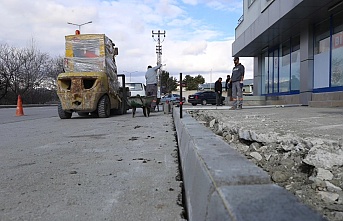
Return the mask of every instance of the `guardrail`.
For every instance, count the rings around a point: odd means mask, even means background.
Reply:
[[[244,19],[244,15],[242,15],[238,20],[237,28],[241,23],[242,23]]]

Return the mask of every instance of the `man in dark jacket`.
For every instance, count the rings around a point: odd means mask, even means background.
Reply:
[[[215,83],[215,87],[214,87],[216,95],[216,105],[218,106],[222,105],[222,78],[220,77]]]
[[[231,81],[232,85],[232,92],[233,102],[234,100],[233,106],[229,110],[242,109],[243,100],[242,89],[243,82],[244,78],[245,69],[243,65],[239,62],[239,58],[235,56],[234,61],[235,67],[233,68],[232,73]],[[238,96],[238,100],[237,102],[237,98]]]
[[[232,83],[230,82],[231,78],[230,75],[227,75],[226,83],[225,84],[225,88],[227,92],[227,96],[229,101],[233,100],[232,99]]]

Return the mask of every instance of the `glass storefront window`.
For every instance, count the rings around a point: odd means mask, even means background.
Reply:
[[[343,22],[342,24],[343,17],[343,13],[341,13],[333,17],[333,30],[334,30],[332,38],[332,55],[331,66],[332,64],[331,73],[331,85],[332,87],[339,86],[343,86]]]
[[[291,68],[291,89],[292,91],[296,90],[300,90],[300,50],[298,50],[291,53],[291,61],[292,59]]]
[[[315,42],[314,53],[315,55],[318,54],[326,52],[329,52],[330,48],[330,31],[329,26],[330,28],[330,21],[328,20],[326,20],[321,23],[315,26]]]
[[[315,25],[313,34],[314,40],[314,48],[313,52],[314,58],[313,85],[313,89],[322,89],[335,91],[340,90],[343,86],[343,16],[343,12],[341,12]],[[296,36],[288,41],[284,42],[275,50],[263,51],[261,55],[262,61],[262,85],[261,90],[262,94],[294,93],[298,93],[300,89],[300,36]],[[321,90],[313,90],[315,92]],[[306,73],[304,73],[306,78]]]
[[[269,62],[268,73],[268,89],[267,93],[270,94],[268,93],[273,93],[273,69],[274,71],[273,66],[273,52],[270,52],[269,55],[269,59],[268,64]]]
[[[279,84],[279,91],[282,92],[289,92],[290,90],[290,41],[286,41],[288,42],[283,43],[281,47],[280,57]]]
[[[266,52],[262,54],[262,75],[261,84],[262,82],[261,89],[261,94],[267,94],[268,90],[268,52]]]
[[[292,37],[291,44],[292,51],[291,54],[291,91],[298,90],[300,90],[300,36],[297,37],[293,38]]]
[[[314,39],[315,39],[314,56],[314,89],[318,88],[322,88],[329,87],[329,81],[330,59],[330,22],[331,21],[327,20],[315,26]]]
[[[278,93],[279,91],[279,60],[278,49],[274,51],[273,64],[274,62],[273,67],[274,65],[273,74],[273,93]]]
[[[281,44],[279,48],[275,50],[262,53],[262,85],[261,94],[265,94],[282,93],[293,91],[300,91],[300,35],[294,38]]]

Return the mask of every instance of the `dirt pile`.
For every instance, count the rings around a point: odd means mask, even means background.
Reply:
[[[249,159],[269,173],[272,181],[288,190],[295,195],[304,203],[308,205],[322,214],[330,221],[343,221],[343,160],[342,135],[337,134],[332,136],[327,136],[327,134],[313,129],[309,129],[311,126],[299,123],[306,118],[289,120],[285,113],[278,113],[274,110],[267,110],[253,111],[249,110],[239,111],[228,111],[196,110],[188,111],[194,118],[212,129],[214,133],[220,136],[234,148]],[[310,120],[306,120],[307,124],[316,124],[315,129],[320,122],[312,119],[318,119],[318,115],[308,116]],[[299,110],[291,110],[296,112]]]

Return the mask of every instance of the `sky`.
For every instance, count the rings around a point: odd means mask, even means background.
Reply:
[[[32,45],[42,52],[49,53],[52,57],[59,56],[64,56],[65,44],[64,36],[74,34],[79,27],[67,23],[81,24],[81,34],[105,34],[115,43],[119,50],[119,54],[116,59],[119,74],[126,74],[126,81],[133,82],[145,82],[144,75],[148,65],[156,66],[157,62],[156,46],[157,34],[153,39],[152,31],[156,32],[159,30],[166,33],[165,38],[161,36],[163,70],[168,71],[172,77],[179,79],[179,74],[194,76],[202,75],[207,83],[216,81],[220,77],[226,80],[226,75],[231,73],[233,67],[232,46],[235,36],[235,29],[242,14],[243,0],[111,0],[0,0],[0,43],[19,48],[31,47]],[[253,58],[240,58],[241,63],[246,67],[245,79],[253,79]]]

